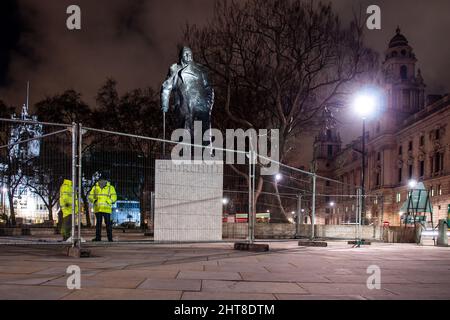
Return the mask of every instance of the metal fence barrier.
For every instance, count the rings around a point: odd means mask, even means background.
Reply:
[[[10,243],[22,242],[26,243],[54,241],[58,238],[62,225],[61,213],[59,209],[60,187],[65,180],[72,180],[72,127],[68,125],[38,122],[33,119],[27,119],[27,114],[19,118],[7,119],[0,119],[0,178],[1,194],[0,227],[1,242]],[[73,198],[72,192],[68,197]],[[66,228],[72,228],[68,224]]]
[[[215,171],[195,173],[183,172],[174,174],[167,168],[173,149],[181,146],[194,152],[196,148],[205,151],[205,146],[84,127],[80,124],[69,125],[46,123],[25,119],[0,119],[1,132],[0,159],[1,205],[0,243],[60,243],[62,236],[59,232],[70,227],[72,236],[68,241],[76,247],[96,236],[96,220],[91,192],[99,180],[106,180],[114,188],[116,196],[110,216],[113,228],[113,241],[144,241],[148,243],[194,241],[229,241],[240,239],[252,242],[262,238],[306,238],[368,239],[382,239],[383,199],[381,195],[367,194],[363,196],[359,188],[303,170],[288,166],[257,154],[253,151],[240,151],[217,148],[214,152],[232,153],[234,159],[244,156],[240,164],[220,163]],[[71,201],[64,204],[71,208],[73,220],[68,221],[62,217],[60,189],[66,179],[70,181],[76,193],[70,192]],[[261,175],[261,159],[280,166],[277,174],[265,176]],[[191,238],[182,238],[184,228],[191,228]],[[102,234],[106,239],[106,232],[103,227]],[[260,159],[253,163],[250,159]]]

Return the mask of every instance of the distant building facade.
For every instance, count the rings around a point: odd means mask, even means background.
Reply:
[[[26,162],[30,159],[36,158],[40,156],[41,142],[39,138],[25,143],[15,144],[17,142],[42,136],[43,132],[43,128],[41,124],[33,123],[17,123],[11,127],[9,139],[9,144],[14,145],[8,151],[11,159],[10,164],[20,161]],[[48,210],[41,198],[28,187],[26,183],[28,177],[24,176],[22,179],[18,178],[14,179],[21,181],[16,188],[13,197],[13,203],[17,221],[25,223],[41,223],[48,219]],[[23,105],[22,110],[20,115],[13,114],[10,119],[14,120],[36,122],[38,117],[29,114],[27,105]],[[7,195],[8,185],[2,183],[2,208],[1,213],[9,214],[9,203],[7,199]],[[8,163],[0,163],[0,170],[7,170]],[[19,172],[18,175],[24,174]]]
[[[387,222],[391,225],[397,225],[401,223],[400,207],[407,198],[409,180],[423,181],[430,193],[433,211],[433,226],[440,219],[447,219],[447,210],[450,200],[450,96],[425,95],[425,84],[420,71],[416,69],[417,59],[405,36],[397,29],[396,34],[392,39],[386,52],[378,85],[384,90],[384,104],[381,112],[374,120],[367,119],[366,134],[366,155],[365,188],[367,194],[383,196],[378,198],[372,197],[367,199],[366,216],[371,223],[380,223]],[[355,193],[350,186],[361,185],[362,143],[361,136],[343,148],[337,128],[329,128],[324,130],[315,138],[313,164],[318,174],[341,181],[349,194]],[[345,208],[336,207],[321,219],[327,223],[340,223],[352,220],[345,217]],[[348,207],[343,201],[341,206],[346,206],[348,212]],[[430,221],[430,216],[426,219]]]

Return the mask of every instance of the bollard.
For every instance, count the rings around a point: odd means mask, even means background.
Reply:
[[[440,221],[439,219],[439,230],[437,242],[437,246],[446,247],[448,246],[448,242],[447,229],[448,229],[447,222],[445,219],[441,219]]]

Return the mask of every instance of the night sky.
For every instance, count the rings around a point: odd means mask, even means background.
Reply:
[[[183,28],[187,22],[201,24],[212,17],[213,0],[75,0],[0,0],[1,23],[0,84],[0,99],[10,105],[20,106],[24,102],[26,81],[31,80],[31,105],[48,95],[52,95],[71,88],[81,92],[85,101],[93,104],[96,91],[108,76],[117,79],[120,91],[149,86],[158,88],[166,74],[169,66],[177,60],[177,48]],[[367,45],[383,53],[398,24],[415,52],[429,93],[445,93],[450,91],[450,43],[448,36],[450,29],[450,0],[413,1],[407,0],[364,1],[348,0],[337,0],[332,3],[345,22],[351,15],[351,8],[366,7],[371,4],[378,4],[382,10],[382,30],[367,31]],[[72,4],[80,5],[82,12],[82,31],[69,31],[66,27],[66,7]],[[351,138],[360,130],[349,125],[347,132],[341,132],[345,141]]]

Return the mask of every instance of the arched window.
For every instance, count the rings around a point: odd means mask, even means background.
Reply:
[[[400,76],[402,80],[406,80],[407,78],[407,67],[404,65],[402,65],[400,69]]]

